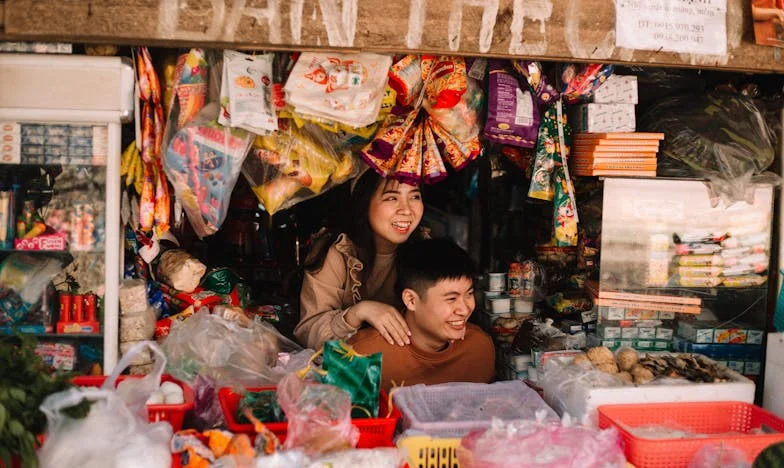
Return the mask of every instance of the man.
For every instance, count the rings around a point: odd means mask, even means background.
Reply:
[[[394,385],[436,384],[450,382],[490,382],[494,375],[495,352],[492,340],[478,327],[467,322],[475,307],[473,284],[474,269],[472,260],[464,250],[448,239],[430,239],[399,247],[396,257],[397,288],[404,305],[404,319],[411,332],[410,344],[402,347],[390,344],[373,327],[360,330],[349,342],[359,354],[383,353],[381,387],[387,391]]]

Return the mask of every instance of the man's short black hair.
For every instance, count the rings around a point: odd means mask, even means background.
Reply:
[[[450,239],[446,238],[435,238],[418,241],[399,247],[396,254],[396,291],[399,297],[404,289],[412,289],[421,297],[425,297],[427,291],[440,280],[468,278],[473,282],[475,274],[475,266],[467,252]]]

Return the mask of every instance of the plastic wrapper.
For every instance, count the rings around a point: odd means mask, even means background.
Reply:
[[[152,339],[155,333],[157,317],[156,310],[149,306],[145,311],[133,315],[123,314],[120,318],[120,325],[119,336],[120,342],[139,341]]]
[[[416,55],[407,55],[399,61],[392,65],[389,71],[389,86],[395,90],[397,103],[402,106],[414,107],[421,93],[424,83],[422,75],[422,65],[421,58]]]
[[[319,374],[321,382],[337,386],[348,392],[352,398],[352,418],[378,418],[382,356],[380,352],[365,356],[357,353],[351,347],[341,340],[329,340],[324,345],[322,368],[325,374]]]
[[[311,125],[298,129],[292,122],[281,120],[280,131],[270,135],[256,138],[252,149],[242,168],[242,172],[267,212],[273,214],[319,194],[348,180],[357,174],[359,166],[358,161],[347,151],[339,153],[334,149],[337,138],[321,129]]]
[[[752,464],[748,460],[746,452],[743,449],[726,444],[710,444],[702,447],[697,451],[687,467],[690,468],[714,468],[718,467],[725,468],[751,468]]]
[[[548,80],[544,73],[540,62],[525,60],[513,60],[512,65],[515,70],[522,75],[531,90],[535,95],[539,103],[547,105],[552,104],[560,98],[560,94],[553,86],[549,84]]]
[[[171,455],[169,451],[169,440],[171,436],[171,426],[166,422],[147,424],[146,419],[141,419],[127,408],[121,399],[112,391],[89,388],[84,389],[72,388],[66,391],[51,395],[43,402],[41,409],[47,417],[48,424],[45,442],[38,451],[38,463],[43,468],[69,466],[87,468],[94,468],[110,466],[126,468],[141,466],[153,468],[167,468],[171,466]],[[86,399],[93,402],[88,416],[83,419],[72,419],[61,411]]]
[[[165,104],[168,110],[168,121],[166,127],[166,136],[163,142],[168,142],[173,132],[180,129],[193,119],[205,105],[207,98],[209,67],[203,49],[194,48],[179,56],[173,70],[172,83],[172,93],[169,100]]]
[[[220,102],[221,111],[217,121],[222,125],[230,127],[238,127],[257,134],[265,134],[277,130],[277,119],[272,98],[272,82],[274,54],[249,55],[230,50],[224,50],[223,71]]]
[[[280,352],[296,353],[302,350],[299,346],[281,335],[270,325],[262,323],[254,323],[248,328],[209,313],[206,308],[201,308],[196,314],[172,329],[164,344],[164,349],[169,359],[169,371],[179,379],[192,383],[198,374],[213,378],[218,384],[227,386],[242,385],[248,387],[275,384],[285,374],[301,368],[303,363],[297,359],[291,359],[288,365],[278,364]]]
[[[540,122],[539,109],[530,90],[523,89],[517,77],[505,67],[505,62],[493,60],[490,64],[488,107],[488,115],[484,130],[484,135],[487,139],[503,144],[531,148],[535,146]]]
[[[206,271],[206,266],[197,259],[184,250],[178,249],[173,249],[163,252],[158,261],[156,270],[158,280],[167,284],[176,290],[188,293],[192,292],[198,287],[202,277]]]
[[[43,467],[77,466],[86,468],[111,466],[131,468],[137,466],[168,468],[171,464],[169,441],[172,435],[171,426],[166,422],[148,424],[146,401],[158,387],[166,360],[161,351],[154,343],[145,342],[133,348],[120,362],[101,388],[73,388],[48,396],[42,404],[41,411],[47,416],[47,430],[45,442],[38,452],[39,465]],[[143,378],[125,380],[114,388],[117,377],[127,368],[133,358],[147,346],[158,356],[153,373]],[[72,419],[62,411],[84,400],[93,401],[86,419]]]
[[[554,227],[553,236],[556,246],[577,246],[578,234],[576,214],[576,208],[573,204],[573,200],[569,193],[574,193],[574,189],[571,180],[567,178],[562,165],[554,170],[555,175],[554,180],[555,189],[554,202]]]
[[[763,172],[773,163],[776,143],[775,134],[766,122],[763,114],[751,99],[737,94],[708,93],[696,95],[692,94],[667,98],[652,106],[641,118],[639,127],[645,131],[662,132],[666,135],[661,147],[659,160],[663,163],[673,159],[681,170],[673,174],[660,169],[659,175],[684,175],[683,168],[688,168],[692,175],[708,178],[711,182],[714,192],[730,202],[744,200],[753,203],[753,192],[750,185],[756,182],[778,182],[778,176]]]
[[[545,401],[559,414],[567,413],[581,422],[595,424],[595,421],[585,420],[596,415],[589,414],[587,406],[589,401],[588,392],[594,388],[601,388],[625,386],[633,384],[624,381],[612,374],[583,365],[571,365],[560,362],[556,359],[551,359],[545,362],[544,371],[538,382],[543,389]]]
[[[199,426],[204,428],[219,427],[225,427],[226,423],[218,397],[218,385],[213,378],[202,375],[196,375],[192,385],[194,392],[194,404],[193,415]]]
[[[307,465],[308,468],[321,468],[325,467],[344,468],[356,467],[371,468],[398,468],[403,466],[404,460],[400,450],[396,448],[374,448],[372,449],[360,449],[343,451],[334,453],[317,458]]]
[[[554,180],[556,167],[562,164],[560,153],[560,139],[558,130],[557,113],[556,105],[550,105],[543,114],[537,140],[535,160],[528,195],[530,197],[548,201],[552,201],[555,196],[555,184]],[[564,123],[565,154],[568,158],[571,133],[569,126],[565,125],[566,111],[562,112]]]
[[[0,265],[0,325],[18,322],[24,319],[31,310],[42,298],[49,284],[62,270],[61,261],[53,257],[20,253],[12,253]]]
[[[351,399],[348,393],[337,387],[304,380],[292,373],[282,378],[277,388],[278,400],[288,419],[288,431],[284,446],[286,450],[301,449],[309,456],[313,457],[355,447],[359,438],[359,431],[351,424]]]
[[[603,64],[567,64],[561,71],[561,81],[564,85],[560,95],[569,103],[585,102],[590,100],[594,93],[612,74],[615,66]]]
[[[435,385],[417,385],[403,387],[395,391],[394,400],[404,415],[404,428],[424,432],[437,437],[462,437],[472,430],[489,427],[493,418],[500,418],[506,420],[533,420],[540,419],[558,420],[558,416],[542,399],[537,392],[518,380],[490,384],[464,383],[450,383]]]
[[[195,119],[175,134],[170,143],[163,160],[163,166],[168,178],[175,190],[176,196],[182,205],[195,232],[200,238],[213,234],[220,228],[227,214],[231,194],[251,143],[251,136],[244,130],[226,128],[217,123],[218,105],[210,102],[198,115]]]
[[[626,462],[620,436],[614,428],[599,430],[586,427],[572,426],[558,422],[519,421],[507,423],[494,420],[493,427],[484,431],[476,431],[463,438],[457,450],[460,466],[470,468],[499,468],[511,466],[522,468],[535,467],[566,468],[625,468]]]
[[[453,108],[467,91],[468,79],[465,58],[457,56],[445,56],[433,57],[425,56],[422,60],[422,69],[425,80],[426,107],[435,108]]]
[[[430,120],[436,123],[447,132],[456,140],[470,149],[472,153],[478,154],[480,149],[474,147],[477,143],[472,142],[475,138],[478,143],[478,136],[481,130],[480,116],[484,103],[484,93],[480,83],[472,79],[467,79],[465,83],[465,91],[454,105],[447,107],[434,106],[427,101],[423,102],[423,107],[427,112]]]
[[[554,351],[566,349],[566,343],[567,335],[557,327],[553,326],[553,319],[547,319],[543,322],[532,320],[527,320],[522,323],[515,336],[512,346],[513,353],[522,354],[528,353],[535,348],[545,351]]]
[[[391,57],[368,53],[305,52],[301,54],[290,74],[285,86],[286,100],[300,114],[337,121],[353,127],[363,127],[373,124],[377,119],[387,83],[387,74],[392,63]]]

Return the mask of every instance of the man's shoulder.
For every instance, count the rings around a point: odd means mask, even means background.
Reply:
[[[462,341],[473,348],[480,348],[486,350],[494,350],[494,344],[491,337],[478,326],[469,322],[467,325],[465,339]]]
[[[390,347],[389,343],[385,340],[377,330],[371,327],[368,327],[360,330],[347,341],[356,351],[364,354],[384,351],[385,350]]]

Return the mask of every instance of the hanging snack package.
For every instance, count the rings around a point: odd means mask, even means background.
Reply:
[[[280,120],[280,131],[267,136],[257,137],[250,154],[242,168],[242,172],[267,212],[273,214],[280,210],[288,208],[299,202],[318,195],[331,188],[342,183],[355,176],[358,169],[358,163],[348,150],[340,153],[335,152],[337,136],[326,132],[314,125],[297,128],[291,120]]]
[[[488,115],[484,130],[484,136],[489,140],[504,144],[528,148],[534,148],[536,141],[540,120],[538,107],[530,90],[522,88],[516,76],[507,69],[504,61],[490,60]]]
[[[433,108],[451,108],[458,103],[467,89],[468,77],[464,58],[456,56],[442,56],[432,59],[425,59],[422,63],[427,64],[423,69],[423,74],[425,78],[426,106]]]
[[[571,180],[567,179],[564,172],[563,165],[556,167],[554,180],[555,184],[554,209],[554,238],[556,246],[561,247],[576,246],[578,233],[574,207],[570,195],[570,191],[574,191]]]
[[[566,100],[569,103],[585,102],[590,100],[595,92],[612,74],[614,70],[614,65],[598,64],[588,64],[584,65],[572,64],[568,64],[561,70],[561,80],[563,84],[561,94]]]
[[[425,183],[435,183],[447,177],[446,167],[442,158],[432,130],[428,122],[423,122],[424,139],[422,176]]]
[[[548,201],[554,200],[554,193],[553,175],[558,156],[558,135],[555,120],[555,105],[548,107],[543,116],[542,121],[540,126],[537,141],[535,158],[531,181],[528,194],[529,197]]]
[[[452,107],[433,107],[426,100],[422,105],[428,113],[430,120],[436,122],[445,130],[451,134],[453,138],[468,145],[470,141],[477,138],[481,130],[480,116],[484,103],[484,93],[479,82],[467,78],[465,91],[457,102]]]
[[[195,117],[205,104],[207,92],[209,67],[203,49],[194,48],[187,53],[180,55],[175,66],[171,99],[167,106],[169,110],[167,129],[171,127],[179,129]],[[172,125],[176,120],[176,126]]]
[[[307,52],[302,54],[293,68],[285,86],[286,101],[293,106],[295,111],[302,114],[336,121],[357,128],[364,127],[372,124],[377,120],[387,82],[387,74],[392,62],[391,57],[368,53],[348,54]]]
[[[524,60],[513,60],[512,63],[514,69],[521,74],[527,83],[530,89],[534,94],[540,104],[550,105],[560,98],[560,93],[548,82],[543,70],[540,62]]]
[[[391,67],[389,71],[389,85],[397,94],[397,103],[400,105],[410,107],[414,106],[421,93],[424,83],[422,75],[422,63],[420,57],[416,55],[407,55]]]
[[[201,238],[215,233],[221,226],[226,216],[231,194],[251,143],[251,136],[244,130],[227,128],[217,123],[216,118],[219,110],[217,103],[211,103],[190,123],[175,134],[169,146],[163,161],[164,170],[175,191],[177,197],[182,205],[195,232]]]
[[[250,132],[264,135],[277,129],[277,119],[272,101],[272,92],[273,54],[249,55],[229,50],[224,50],[223,79],[221,83],[221,120],[230,122],[229,126],[245,129]]]

